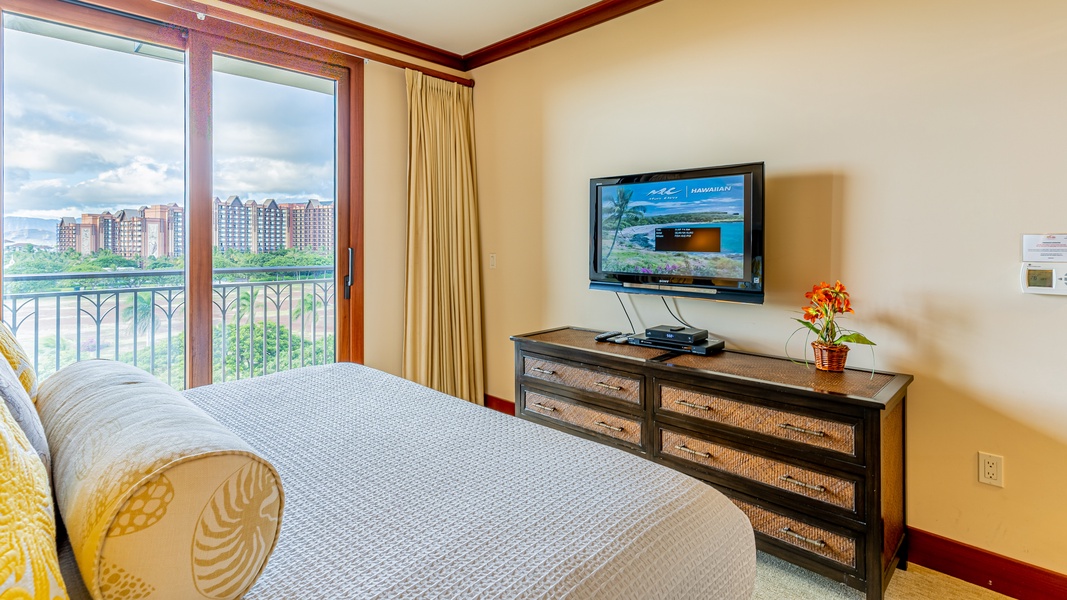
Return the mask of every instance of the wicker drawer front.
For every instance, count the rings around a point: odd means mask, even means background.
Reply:
[[[718,396],[713,394],[678,388],[667,385],[660,385],[660,405],[663,410],[682,414],[699,419],[731,426],[787,440],[846,454],[850,456],[857,456],[855,425],[763,407]]]
[[[856,539],[831,532],[776,513],[735,498],[730,498],[749,518],[755,530],[805,551],[831,560],[851,568],[857,568],[858,543]]]
[[[591,408],[549,397],[530,391],[525,391],[525,407],[527,412],[535,413],[543,417],[575,426],[585,430],[641,446],[642,440],[642,426],[641,422]]]
[[[691,436],[661,428],[662,454],[668,455],[797,494],[856,513],[856,482],[836,477],[699,439]]]
[[[524,372],[526,376],[552,382],[573,388],[594,392],[637,405],[641,405],[641,379],[603,372],[562,363],[529,356],[524,356]]]

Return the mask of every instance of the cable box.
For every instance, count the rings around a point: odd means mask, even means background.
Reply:
[[[645,329],[645,336],[650,339],[654,339],[683,344],[695,344],[703,341],[708,338],[708,331],[704,329],[700,329],[680,326],[662,325]]]
[[[723,350],[725,346],[725,342],[719,339],[709,338],[699,342],[690,344],[682,343],[677,343],[665,340],[653,338],[649,338],[646,334],[638,334],[629,337],[629,344],[660,349],[669,351],[702,355],[708,355]]]

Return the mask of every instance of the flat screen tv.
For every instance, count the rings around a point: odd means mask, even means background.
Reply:
[[[751,303],[763,303],[764,193],[764,163],[743,164],[597,178],[590,180],[590,288],[609,291],[695,297]]]

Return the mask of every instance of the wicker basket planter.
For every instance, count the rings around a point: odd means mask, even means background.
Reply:
[[[811,343],[814,352],[815,364],[818,370],[833,372],[843,372],[845,367],[849,347],[843,344],[835,345],[827,345],[816,342]]]

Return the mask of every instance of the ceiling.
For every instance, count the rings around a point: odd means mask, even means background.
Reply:
[[[593,4],[596,0],[297,0],[298,3],[427,44],[460,55],[465,55]]]

